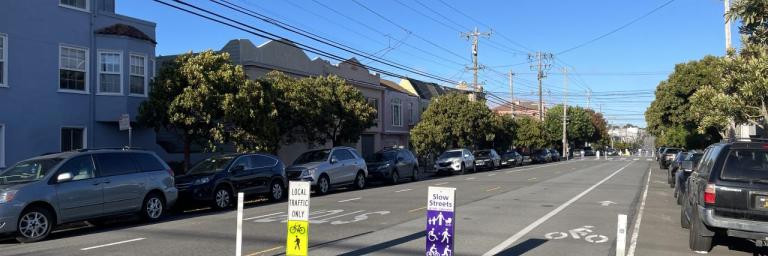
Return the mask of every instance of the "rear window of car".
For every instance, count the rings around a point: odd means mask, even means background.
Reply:
[[[675,154],[681,151],[680,149],[665,149],[667,150],[663,153],[668,154]]]
[[[153,155],[146,153],[133,153],[132,156],[134,160],[138,163],[142,171],[146,172],[153,171],[157,171],[164,170],[165,166]]]
[[[733,149],[727,154],[721,175],[721,179],[742,180],[763,180],[768,181],[768,151],[763,150],[745,149]]]

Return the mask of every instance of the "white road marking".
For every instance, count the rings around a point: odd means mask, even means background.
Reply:
[[[245,217],[244,221],[266,217],[277,215],[284,213],[285,212],[276,212],[278,213],[274,213],[265,215],[258,216],[246,218]]]
[[[475,177],[470,177],[468,178],[464,179],[466,180],[473,180],[477,178]]]
[[[639,212],[634,226],[629,249],[626,256],[634,256],[635,249],[636,249],[640,226],[642,219],[645,204],[651,176],[651,169],[649,168],[648,176],[645,189],[644,190],[643,195],[639,209]]]
[[[527,180],[529,181],[535,180],[538,178],[533,177],[535,178],[531,178]]]
[[[494,173],[492,173],[487,175],[490,177],[491,176],[497,175]]]
[[[356,197],[358,198],[353,198],[344,200],[338,201],[340,203],[353,201],[361,199],[360,197]]]
[[[521,238],[526,235],[534,229],[554,216],[579,199],[623,170],[627,167],[632,164],[631,162],[619,169],[582,192],[535,221],[526,227],[493,248],[484,254],[482,256],[492,256],[498,254],[516,242]]]
[[[133,242],[134,242],[146,239],[144,238],[135,238],[137,239],[133,239],[117,242],[101,245],[91,247],[83,248],[82,247],[81,251],[85,251],[95,249],[111,246],[116,245]]]
[[[443,182],[434,184],[436,186],[444,185],[450,183],[448,182]]]
[[[318,220],[315,222],[327,222],[328,220],[341,217],[358,213],[363,212],[363,210],[360,210],[352,212],[344,214],[343,214],[328,218],[322,220]]]
[[[403,189],[395,191],[395,193],[406,192],[406,191],[410,191],[413,189]]]

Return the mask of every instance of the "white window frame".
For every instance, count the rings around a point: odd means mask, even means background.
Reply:
[[[124,65],[123,52],[118,50],[109,50],[101,49],[97,51],[97,77],[96,75],[97,83],[96,89],[97,91],[97,95],[114,96],[120,96],[124,95],[124,75],[123,77],[124,69],[123,70]],[[100,79],[101,81],[101,74],[115,74],[119,75],[119,84],[120,92],[101,92]],[[119,72],[105,72],[101,70],[101,53],[113,54],[117,54],[119,57]]]
[[[128,82],[129,80],[128,86],[128,90],[129,96],[142,97],[148,97],[148,79],[149,81],[148,72],[149,68],[148,64],[149,64],[148,58],[146,54],[134,53],[130,53],[128,60]],[[132,93],[131,90],[131,76],[134,76],[131,72],[131,57],[140,57],[144,59],[143,63],[144,71],[142,76],[144,77],[144,93],[140,94]]]
[[[88,147],[88,143],[87,145],[88,140],[87,131],[87,127],[83,126],[61,126],[58,132],[59,136],[59,140],[58,141],[59,145],[58,149],[61,150],[62,146],[61,141],[61,131],[64,129],[82,129],[83,131],[83,149],[87,149]]]
[[[61,0],[59,0],[58,6],[66,8],[90,13],[90,1],[92,0],[85,0],[85,9],[74,6],[64,4],[63,5]]]
[[[395,127],[401,127],[403,126],[402,109],[402,103],[400,99],[396,98],[391,101],[392,107],[392,126]],[[394,109],[397,108],[397,110]]]
[[[58,57],[59,68],[56,70],[57,74],[57,84],[58,92],[70,93],[85,94],[90,94],[90,87],[89,83],[90,77],[89,78],[90,70],[90,56],[89,49],[86,47],[64,44],[60,44],[57,59]],[[84,90],[62,89],[60,82],[60,70],[62,69],[61,56],[61,49],[66,48],[80,50],[85,50],[85,71],[84,80],[85,78]],[[74,71],[80,71],[79,69]]]
[[[6,160],[5,139],[5,135],[6,125],[2,123],[0,123],[0,168],[5,168],[6,166]]]
[[[8,49],[9,47],[8,42],[9,42],[7,34],[0,33],[0,41],[2,41],[3,48],[2,49],[2,54],[3,58],[1,60],[3,64],[3,68],[2,72],[3,76],[1,81],[0,79],[0,87],[9,87],[8,70],[8,59],[9,61],[8,53]]]

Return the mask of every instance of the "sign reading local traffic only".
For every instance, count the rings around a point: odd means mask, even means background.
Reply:
[[[426,237],[426,256],[433,256],[453,255],[454,247],[454,232],[456,223],[455,216],[455,188],[439,187],[428,187],[427,214]]]
[[[288,221],[286,243],[286,256],[304,256],[308,255],[308,248],[309,232],[308,227],[309,223],[308,219],[310,203],[310,182],[305,182],[291,181],[289,184],[288,211]]]

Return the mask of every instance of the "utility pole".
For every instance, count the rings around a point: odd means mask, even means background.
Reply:
[[[537,71],[538,82],[539,84],[538,88],[539,104],[539,117],[540,121],[543,121],[544,108],[542,90],[542,79],[546,77],[546,72],[552,65],[548,63],[553,59],[553,54],[549,53],[536,52],[528,55],[529,61],[531,64],[531,70]]]
[[[726,53],[731,47],[731,23],[729,17],[725,16],[725,33]],[[724,0],[724,11],[726,15],[727,15],[730,10],[730,0]]]
[[[592,94],[591,89],[587,89],[587,109],[590,109],[591,107],[591,98]]]
[[[510,103],[511,111],[511,115],[514,119],[515,105],[513,83],[513,78],[514,74],[512,70],[510,70],[509,73],[509,77],[510,95],[510,99],[511,105]]]
[[[563,151],[562,155],[568,160],[568,150],[567,131],[566,133],[567,125],[567,107],[568,109],[567,100],[568,78],[567,74],[568,70],[564,66],[563,70],[564,80],[564,95],[563,102],[562,135],[562,141],[563,147],[562,151]]]
[[[478,50],[479,38],[484,35],[486,38],[490,38],[492,32],[481,32],[475,27],[474,31],[466,33],[461,33],[461,36],[468,38],[466,39],[472,41],[472,56],[473,66],[466,68],[473,71],[473,83],[472,85],[476,93],[477,92],[482,92],[483,90],[482,86],[478,82],[478,74],[479,70],[484,68],[483,66],[479,65],[478,60]]]

